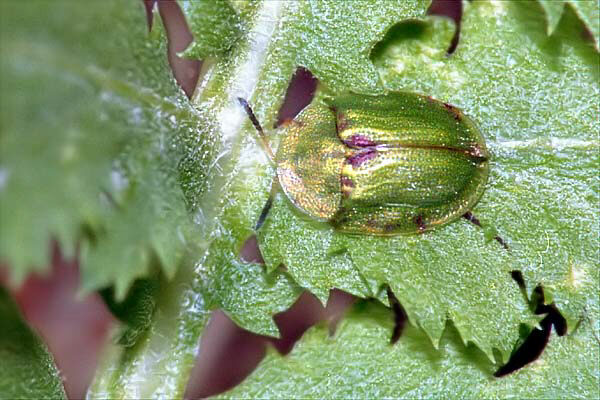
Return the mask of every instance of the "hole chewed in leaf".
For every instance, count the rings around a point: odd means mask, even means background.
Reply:
[[[236,325],[224,312],[218,310],[213,312],[211,317],[200,339],[199,352],[184,394],[184,398],[189,399],[203,398],[221,393],[230,389],[244,380],[258,365],[265,355],[267,344],[264,337],[245,330]]]
[[[245,241],[240,250],[239,256],[242,261],[249,263],[255,263],[259,264],[264,265],[265,263],[259,248],[256,235],[253,234]]]
[[[428,15],[433,15],[446,17],[452,19],[455,24],[455,32],[450,44],[446,51],[448,55],[453,54],[459,44],[463,9],[462,0],[433,0],[427,12]]]
[[[303,292],[292,306],[285,311],[277,314],[273,317],[280,331],[280,338],[274,338],[253,333],[238,326],[223,312],[219,310],[213,312],[212,316],[200,340],[200,350],[183,398],[202,398],[218,394],[230,389],[245,379],[258,365],[265,356],[268,344],[272,345],[282,356],[291,352],[295,344],[309,328],[324,321],[331,322],[340,319],[354,302],[356,297],[333,288],[325,308],[315,296],[308,292]]]
[[[147,23],[149,32],[150,31],[152,31],[153,21],[153,13],[154,7],[158,0],[143,0],[144,5],[146,13]]]
[[[391,344],[395,344],[400,338],[404,329],[407,319],[407,315],[403,307],[397,298],[394,294],[389,286],[386,288],[388,300],[391,308],[394,313],[394,327],[392,335],[390,341]]]
[[[273,318],[278,327],[281,337],[276,339],[270,337],[269,342],[277,349],[280,354],[285,355],[291,352],[295,344],[310,327],[326,319],[325,309],[316,297],[310,293],[305,291],[289,309],[283,312],[276,314]]]
[[[495,377],[502,377],[516,371],[517,370],[534,361],[541,355],[548,342],[551,331],[551,325],[546,318],[540,322],[540,327],[543,329],[534,328],[522,343],[511,356],[508,362],[497,370],[494,374]]]
[[[311,103],[318,85],[318,81],[309,70],[303,67],[298,67],[290,82],[285,96],[284,101],[279,110],[277,120],[274,127],[276,128],[287,122],[293,120],[297,114],[309,104]]]
[[[348,293],[338,289],[332,289],[330,292],[329,298],[326,305],[326,312],[330,335],[334,334],[338,323],[342,320],[347,310],[356,302],[358,298]]]
[[[10,281],[11,275],[7,265],[0,263],[0,285],[10,292],[27,324],[42,338],[53,358],[50,362],[56,363],[68,399],[84,398],[97,369],[107,344],[118,323],[98,293],[90,292],[86,295],[82,295],[82,281],[79,257],[79,250],[75,250],[73,255],[67,255],[56,240],[52,239],[49,244],[50,249],[48,259],[50,269],[43,274],[32,273],[18,286]],[[11,365],[11,343],[4,341],[0,347],[2,367],[6,370],[1,373],[3,379],[10,377],[4,373]],[[14,329],[11,321],[2,320],[0,330],[3,341],[12,336],[5,336],[5,329]],[[0,397],[6,398],[6,384],[0,390]],[[41,397],[41,391],[30,392],[31,397]],[[28,385],[33,383],[25,380],[13,383]],[[35,369],[36,365],[28,365],[24,367]],[[24,344],[31,343],[25,339]],[[4,380],[3,384],[11,382]]]
[[[188,98],[192,97],[196,87],[202,63],[200,60],[192,60],[179,57],[178,53],[183,52],[194,39],[190,31],[184,15],[178,3],[173,1],[160,1],[158,4],[158,9],[165,27],[168,41],[168,58],[174,77],[185,93]]]
[[[524,367],[528,364],[536,360],[540,357],[549,341],[550,335],[553,327],[558,336],[564,336],[567,332],[567,322],[555,304],[545,304],[545,296],[543,287],[539,284],[534,290],[529,301],[531,307],[537,315],[547,314],[539,323],[539,328],[535,328],[528,333],[521,344],[517,347],[511,355],[507,363],[499,368],[494,374],[495,377],[503,377]],[[512,277],[516,282],[527,299],[526,285],[521,272],[516,270],[511,272]]]

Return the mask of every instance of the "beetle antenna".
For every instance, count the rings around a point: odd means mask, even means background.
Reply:
[[[258,132],[263,145],[266,151],[268,156],[273,163],[275,158],[266,136],[258,120],[252,110],[250,106],[246,100],[240,97],[237,98],[244,109],[255,128]]]
[[[463,215],[463,219],[464,218],[475,225],[479,227],[482,227],[481,223],[477,217],[476,217],[469,211]],[[498,235],[497,234],[494,238],[499,244],[503,246],[504,249],[509,250],[509,248],[506,242]]]
[[[257,222],[255,226],[255,231],[257,231],[261,228],[264,223],[272,205],[275,195],[279,188],[277,179],[274,179],[271,188],[268,198],[262,210]]]

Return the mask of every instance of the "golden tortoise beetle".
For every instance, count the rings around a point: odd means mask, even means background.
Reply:
[[[489,156],[484,139],[472,120],[455,107],[426,96],[407,92],[389,92],[383,95],[374,96],[350,93],[312,102],[290,123],[284,127],[285,134],[275,156],[272,151],[263,130],[245,99],[238,98],[259,134],[267,153],[276,166],[278,183],[292,204],[313,219],[328,222],[338,231],[356,234],[387,235],[407,235],[421,233],[453,221],[462,216],[480,227],[479,221],[469,212],[483,195],[489,172]],[[269,210],[276,188],[275,183],[255,229],[260,228]],[[506,247],[502,239],[496,235],[496,240]]]

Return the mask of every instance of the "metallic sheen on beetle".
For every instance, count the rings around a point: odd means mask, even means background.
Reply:
[[[421,233],[456,220],[471,210],[483,194],[489,173],[489,156],[484,139],[472,120],[455,107],[426,96],[407,92],[391,92],[378,96],[351,94],[340,95],[311,103],[295,119],[284,126],[284,135],[274,159],[277,166],[277,177],[281,188],[293,205],[313,219],[329,222],[336,230],[354,234],[391,235]]]

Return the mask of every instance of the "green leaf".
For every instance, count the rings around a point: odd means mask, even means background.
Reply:
[[[446,326],[438,349],[434,348],[425,332],[412,326],[407,326],[399,342],[392,346],[388,344],[392,319],[390,314],[387,326],[373,321],[369,316],[375,313],[382,314],[381,306],[371,305],[366,309],[356,310],[340,323],[335,337],[330,337],[326,327],[313,327],[301,340],[290,354],[284,357],[272,350],[254,372],[242,384],[219,397],[224,398],[390,398],[427,398],[433,396],[456,398],[520,398],[524,399],[555,398],[587,399],[600,397],[600,369],[597,356],[598,342],[590,323],[584,323],[576,333],[566,338],[557,338],[554,334],[542,356],[532,364],[508,376],[501,378],[490,378],[497,367],[474,345],[465,346],[458,332],[450,322]]]
[[[90,290],[115,284],[117,298],[122,299],[134,279],[148,275],[151,258],[157,257],[167,276],[172,277],[179,262],[188,248],[193,229],[183,193],[198,194],[204,190],[204,173],[212,156],[210,138],[203,136],[199,114],[193,109],[173,79],[166,58],[166,42],[161,25],[149,35],[142,3],[129,7],[113,0],[87,3],[32,1],[26,2],[2,1],[2,49],[8,56],[2,58],[0,67],[3,78],[0,150],[0,258],[9,263],[13,277],[18,283],[31,270],[47,265],[49,239],[56,237],[66,253],[73,255],[76,243],[81,240],[84,250],[82,259],[83,287]]]
[[[131,283],[137,278],[150,275],[153,257],[157,259],[157,265],[162,268],[167,278],[172,278],[183,255],[186,238],[190,236],[189,219],[182,194],[172,176],[166,174],[158,168],[144,165],[143,170],[136,174],[141,175],[138,185],[131,183],[123,201],[105,217],[106,230],[97,234],[97,244],[90,243],[83,250],[85,265],[83,272],[83,289],[93,289],[114,284],[116,299],[123,299]],[[127,176],[136,176],[132,172]]]
[[[563,14],[564,10],[567,5],[571,6],[578,16],[585,24],[587,30],[591,33],[595,45],[598,50],[600,31],[600,14],[598,8],[598,2],[595,0],[540,0],[540,4],[544,10],[547,18],[547,33],[551,36],[557,27]]]
[[[211,57],[219,56],[229,51],[241,38],[243,29],[242,20],[238,13],[229,0],[217,1],[202,0],[198,1],[179,1],[180,5],[188,17],[190,31],[195,39],[185,51],[185,57],[200,59]]]
[[[196,355],[199,337],[207,322],[209,315],[206,299],[192,284],[192,269],[190,265],[181,265],[176,276],[168,282],[162,280],[137,282],[128,300],[112,307],[120,318],[129,323],[129,328],[124,331],[119,342],[106,347],[99,367],[94,380],[88,392],[89,398],[182,398]],[[140,313],[139,317],[132,316],[136,312]]]
[[[66,399],[62,381],[53,359],[45,345],[31,330],[22,319],[16,305],[6,290],[0,286],[0,319],[2,328],[0,330],[0,360],[2,360],[2,367],[0,371],[0,399],[28,399],[43,398]]]
[[[146,279],[141,279],[134,282],[126,298],[120,302],[115,301],[114,288],[108,288],[100,292],[107,306],[112,313],[124,323],[118,335],[117,343],[125,347],[130,347],[136,344],[141,335],[145,334],[152,325],[155,312],[157,308],[157,301],[161,287],[166,284],[162,276],[157,275]]]
[[[15,56],[1,58],[2,72],[12,85],[2,92],[1,124],[0,257],[12,260],[15,275],[22,276],[45,256],[41,249],[50,234],[73,241],[85,231],[84,287],[95,288],[113,284],[119,301],[133,280],[152,273],[155,260],[172,280],[155,291],[154,316],[128,347],[109,348],[90,397],[181,397],[210,308],[220,308],[246,328],[258,333],[277,334],[271,315],[288,307],[304,287],[323,299],[333,286],[363,297],[378,297],[381,285],[388,282],[405,307],[413,325],[397,347],[389,347],[385,321],[370,319],[368,325],[349,324],[341,330],[336,364],[325,364],[325,355],[312,351],[308,365],[329,365],[326,377],[343,376],[350,366],[359,364],[376,383],[403,376],[391,367],[407,362],[415,372],[414,388],[428,381],[429,394],[446,384],[456,396],[473,393],[468,384],[483,385],[479,393],[496,396],[485,383],[492,380],[494,348],[505,358],[519,338],[519,326],[536,323],[509,272],[521,269],[530,287],[542,283],[573,326],[582,315],[585,321],[573,336],[584,335],[582,341],[553,340],[547,354],[572,362],[584,382],[574,396],[593,394],[586,382],[597,380],[598,372],[589,363],[598,324],[597,215],[598,122],[592,98],[598,98],[597,52],[581,36],[582,23],[572,7],[566,7],[553,34],[548,37],[544,11],[538,2],[465,2],[461,42],[453,57],[444,53],[453,30],[447,21],[425,18],[428,1],[344,2],[323,1],[231,3],[241,23],[239,40],[204,65],[203,76],[192,107],[174,84],[165,60],[165,38],[160,25],[149,36],[145,31],[142,4],[125,8],[118,2],[46,3],[29,2],[17,14],[14,3],[2,3],[2,46]],[[459,106],[478,123],[495,157],[487,191],[474,211],[485,226],[482,230],[461,220],[429,234],[403,238],[350,237],[335,233],[328,225],[307,220],[279,193],[266,223],[258,234],[266,267],[240,261],[239,254],[265,202],[275,173],[236,97],[248,98],[263,126],[272,127],[292,73],[299,66],[308,67],[328,90],[376,93],[398,89],[423,93]],[[341,383],[351,391],[375,397],[387,387],[349,378]],[[545,374],[535,375],[533,366],[522,370],[544,383],[560,381],[564,376],[554,360]],[[385,349],[399,358],[378,371],[374,366]],[[510,253],[488,238],[495,230],[509,242]],[[61,165],[80,152],[86,157],[67,172]],[[452,382],[443,380],[450,365],[462,366]],[[340,359],[345,344],[359,359]],[[317,381],[293,395],[310,395]],[[386,33],[400,21],[409,30]],[[220,44],[208,35],[196,43]],[[275,148],[279,132],[268,132]],[[446,363],[439,355],[450,345]],[[458,332],[447,333],[450,319]],[[194,8],[183,5],[189,19]],[[330,390],[343,390],[331,381]],[[191,214],[196,226],[186,225]],[[69,131],[84,144],[72,141]]]

